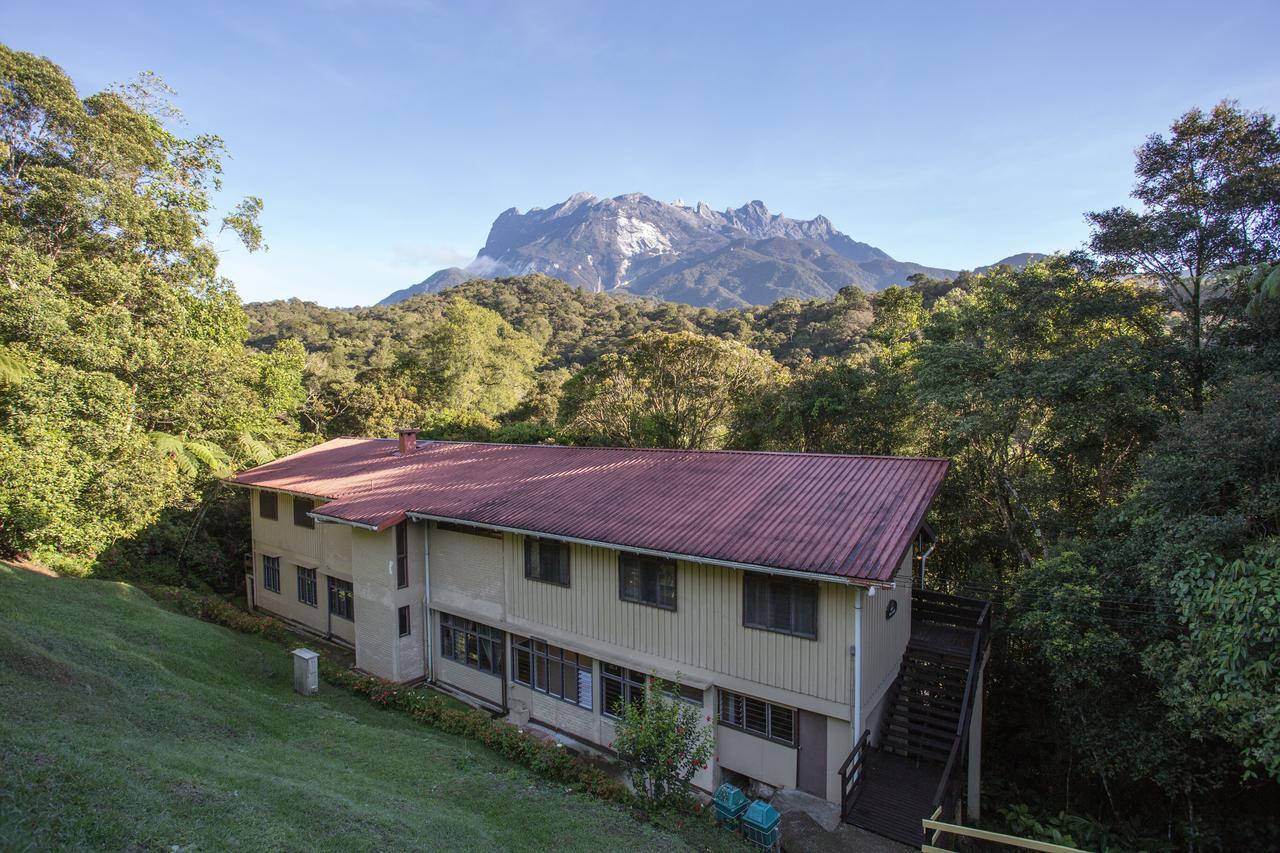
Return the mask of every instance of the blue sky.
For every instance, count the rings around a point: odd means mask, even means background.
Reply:
[[[499,211],[555,204],[577,190],[612,195],[634,191],[725,208],[757,198],[793,217],[826,214],[839,229],[900,259],[966,269],[1018,251],[1072,249],[1086,237],[1082,213],[1126,201],[1135,147],[1186,109],[1232,96],[1250,108],[1280,113],[1280,6],[1273,2],[1145,3],[639,3],[255,2],[113,4],[8,0],[0,40],[58,61],[86,93],[150,69],[174,86],[190,132],[217,132],[228,144],[223,207],[246,194],[262,195],[269,253],[252,255],[221,239],[223,269],[247,300],[297,296],[330,305],[367,304],[440,268],[472,259]]]

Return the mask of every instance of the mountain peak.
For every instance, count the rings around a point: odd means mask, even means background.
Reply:
[[[698,305],[724,308],[770,303],[781,298],[826,298],[849,284],[873,290],[906,282],[910,274],[921,273],[936,277],[954,277],[953,271],[897,261],[882,250],[839,232],[825,215],[805,221],[774,213],[758,198],[719,213],[701,200],[692,208],[682,203],[665,203],[639,192],[601,199],[589,192],[578,192],[549,208],[507,209],[493,223],[485,244],[468,268],[444,270],[383,300],[391,303],[419,292],[431,292],[458,283],[460,278],[545,274],[591,291],[621,291]]]

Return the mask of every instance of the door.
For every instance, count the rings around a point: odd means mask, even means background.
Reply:
[[[802,710],[798,710],[797,788],[806,792],[825,799],[827,794],[827,721],[825,716]]]

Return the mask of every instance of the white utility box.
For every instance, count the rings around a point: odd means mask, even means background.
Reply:
[[[297,693],[304,696],[316,695],[318,691],[318,653],[304,648],[299,648],[292,652],[294,663],[294,688]]]

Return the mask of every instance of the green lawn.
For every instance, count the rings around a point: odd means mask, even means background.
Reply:
[[[43,577],[0,566],[0,849],[368,849],[423,848],[474,849],[677,849],[734,843],[730,837],[699,820],[675,833],[636,820],[621,808],[554,786],[473,742],[440,733],[322,684],[320,697],[304,698],[292,694],[290,661],[278,646],[169,612],[127,584]]]

